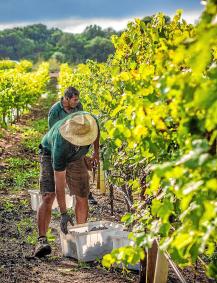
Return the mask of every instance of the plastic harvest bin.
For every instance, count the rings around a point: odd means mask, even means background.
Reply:
[[[113,238],[113,249],[115,249],[126,246],[133,246],[134,242],[133,241],[128,239],[129,232],[125,231],[119,231],[114,234],[112,238]],[[140,265],[139,263],[135,265],[128,265],[127,268],[133,270],[138,270],[140,269]],[[119,266],[120,268],[122,267],[120,266]]]
[[[39,191],[33,190],[29,190],[28,192],[30,193],[31,199],[31,206],[33,210],[33,211],[37,211],[40,204],[42,200],[42,197]],[[66,194],[66,207],[69,208],[74,208],[75,206],[75,197],[68,194]],[[56,197],[52,206],[52,209],[54,209],[58,208],[58,205]]]
[[[113,243],[112,236],[118,231],[123,231],[123,225],[113,223],[108,221],[98,221],[96,222],[91,222],[83,224],[73,226],[69,231],[67,235],[60,232],[60,238],[61,242],[62,252],[64,256],[71,257],[84,262],[91,261],[95,260],[96,258],[100,258],[107,253],[110,253],[113,247]],[[102,230],[99,230],[101,226]]]

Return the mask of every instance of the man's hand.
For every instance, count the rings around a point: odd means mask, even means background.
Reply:
[[[94,151],[93,152],[92,158],[93,162],[94,165],[97,166],[99,165],[99,140],[100,134],[98,130],[98,135],[96,139],[93,144]]]
[[[65,213],[62,213],[61,216],[60,226],[61,230],[64,234],[67,234],[68,232],[67,226],[68,222],[73,226],[74,224],[72,219],[71,216],[68,215],[66,211]]]

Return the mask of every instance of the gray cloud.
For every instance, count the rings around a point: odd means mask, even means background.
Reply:
[[[181,8],[188,12],[202,11],[202,7],[198,0],[155,0],[157,1],[149,0],[0,0],[0,23],[35,22],[44,21],[72,19],[110,18],[114,19],[149,15],[161,11],[167,14],[174,13],[176,9]]]

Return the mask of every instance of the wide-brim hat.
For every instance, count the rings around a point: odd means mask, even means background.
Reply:
[[[97,123],[95,119],[92,115],[91,115],[87,113],[83,114],[78,114],[66,120],[59,130],[62,137],[68,141],[72,144],[78,146],[83,146],[92,144],[96,139],[98,135],[98,127]]]

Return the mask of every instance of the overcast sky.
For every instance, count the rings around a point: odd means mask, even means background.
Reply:
[[[141,18],[159,12],[163,12],[172,17],[177,9],[184,9],[184,18],[189,22],[194,23],[198,18],[203,8],[199,0],[0,0],[0,29],[8,28],[16,26],[21,26],[29,24],[40,23],[46,24],[49,27],[58,27],[64,31],[76,33],[78,32],[82,32],[87,25],[94,24],[100,25],[104,28],[109,27],[119,30],[125,27],[128,21],[132,20],[137,17]]]

